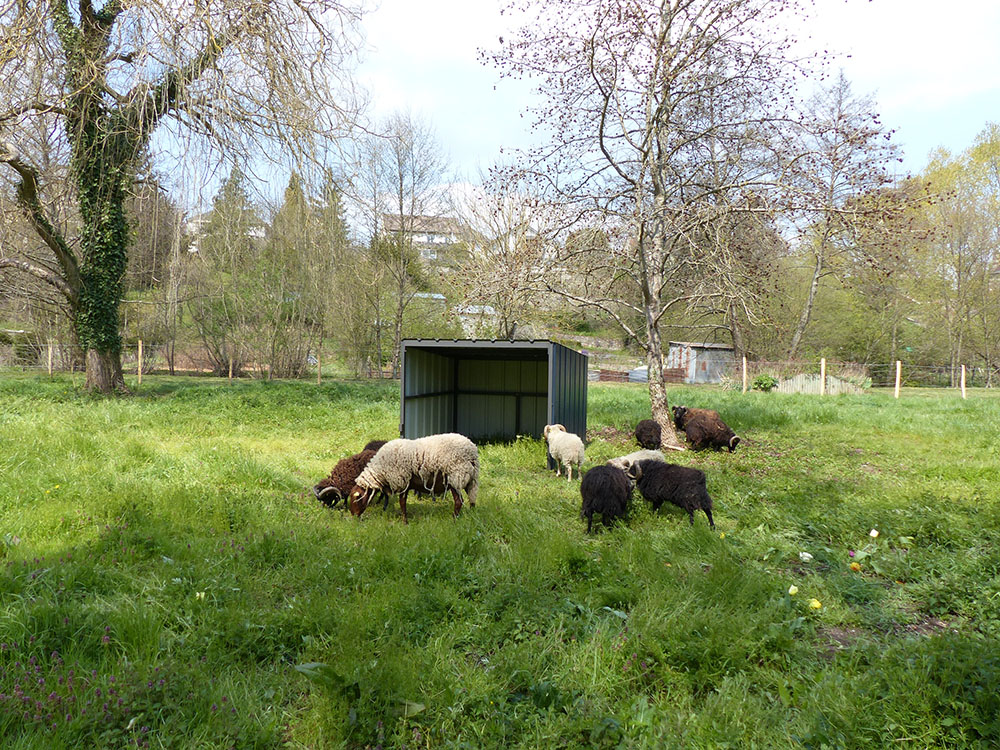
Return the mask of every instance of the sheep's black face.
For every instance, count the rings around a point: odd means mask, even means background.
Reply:
[[[342,498],[340,491],[334,486],[318,484],[313,487],[313,491],[316,498],[322,503],[331,507],[335,507]]]
[[[672,409],[674,418],[675,426],[680,429],[683,425],[684,417],[687,411],[687,407],[683,406],[674,406]]]

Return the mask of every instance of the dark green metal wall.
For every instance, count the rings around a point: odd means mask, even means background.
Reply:
[[[409,438],[454,431],[479,441],[510,440],[521,434],[540,437],[545,423],[558,422],[582,436],[586,430],[587,356],[550,342],[439,342],[423,340],[408,340],[403,342],[403,364],[401,386],[401,435]]]

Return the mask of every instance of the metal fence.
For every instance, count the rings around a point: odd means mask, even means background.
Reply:
[[[897,363],[860,363],[821,359],[817,360],[771,361],[751,360],[746,363],[747,389],[752,389],[755,380],[761,376],[770,376],[779,381],[792,379],[802,375],[819,375],[824,368],[827,378],[835,378],[862,389],[873,387],[894,388],[896,381]],[[28,372],[61,372],[82,371],[82,363],[76,361],[70,348],[54,343],[49,345],[0,344],[0,369]],[[900,361],[900,387],[939,388],[961,388],[963,365],[937,365],[913,364]],[[605,366],[590,370],[589,379],[593,381],[646,383],[643,368],[621,369]],[[1000,367],[965,366],[964,371],[966,388],[988,388],[1000,386]],[[175,358],[174,374],[200,376],[213,374],[210,364],[186,352],[178,352]],[[153,347],[143,350],[143,374],[165,374],[169,372],[168,361],[161,347]],[[334,358],[325,352],[319,361],[311,355],[309,371],[300,379],[316,379],[320,363],[324,375],[335,377],[353,377],[353,373],[342,372],[333,365]],[[720,385],[727,388],[742,388],[743,377],[743,362],[735,362],[723,371]],[[123,348],[122,361],[124,373],[137,375],[139,360],[138,345]],[[390,379],[398,376],[390,370],[368,366],[362,374],[363,378]],[[669,383],[683,383],[683,373],[665,369],[665,381]],[[266,369],[251,369],[250,377],[267,377]]]
[[[789,392],[820,392],[819,384],[824,374],[826,379],[822,392],[829,393],[863,391],[872,388],[894,388],[896,384],[897,363],[860,363],[818,359],[775,361],[751,360],[746,362],[746,378],[747,389],[766,387],[770,379],[786,384]],[[900,361],[899,365],[900,387],[941,388],[962,388],[963,366],[913,364]],[[1000,368],[989,369],[981,366],[965,366],[964,371],[966,388],[988,388],[1000,385]],[[718,385],[728,389],[742,389],[744,379],[743,362],[732,362],[723,370]],[[638,382],[628,371],[604,367],[590,372],[590,379],[594,381],[621,382]],[[685,382],[682,372],[677,376],[665,370],[665,382]]]

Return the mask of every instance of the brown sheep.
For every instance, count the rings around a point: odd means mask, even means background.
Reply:
[[[710,448],[720,449],[727,448],[729,452],[733,452],[741,440],[726,424],[715,410],[678,406],[673,407],[674,421],[676,428],[685,432],[694,449],[699,450]]]
[[[662,434],[662,429],[659,423],[651,419],[644,419],[639,422],[636,427],[634,433],[635,438],[639,446],[644,449],[653,450],[658,450],[661,448]]]
[[[339,501],[346,498],[353,487],[357,478],[378,451],[369,449],[340,460],[331,471],[329,476],[314,486],[313,491],[318,500],[331,508],[336,506]]]

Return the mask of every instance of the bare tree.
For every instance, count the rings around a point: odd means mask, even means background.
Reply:
[[[518,193],[513,185],[482,180],[486,187],[477,187],[452,196],[453,212],[461,222],[463,239],[469,251],[469,259],[454,273],[454,280],[464,305],[483,305],[492,309],[495,322],[493,334],[502,339],[514,339],[519,325],[525,324],[533,316],[546,273],[548,240],[540,230],[549,223],[539,202],[531,197]]]
[[[798,67],[789,57],[790,36],[783,30],[785,17],[798,11],[795,0],[558,0],[511,6],[529,13],[529,19],[492,59],[509,75],[537,77],[544,104],[536,109],[537,124],[553,135],[547,144],[525,155],[520,171],[547,200],[562,206],[567,228],[589,225],[605,234],[609,242],[568,244],[559,264],[590,276],[579,290],[553,284],[551,289],[579,305],[602,310],[645,349],[653,417],[663,426],[666,444],[680,448],[670,417],[663,379],[662,322],[667,313],[690,302],[695,292],[683,280],[721,273],[726,268],[714,262],[709,228],[731,213],[768,210],[748,195],[763,196],[779,170],[773,152]]]
[[[123,390],[119,312],[129,248],[129,224],[125,209],[140,159],[148,152],[165,161],[182,158],[186,147],[203,147],[205,155],[245,162],[255,155],[270,154],[287,161],[308,156],[355,117],[345,72],[358,44],[354,31],[362,9],[352,0],[222,0],[218,2],[179,3],[168,0],[86,0],[33,3],[9,0],[0,5],[0,25],[5,40],[17,40],[22,54],[13,54],[7,43],[0,51],[0,160],[8,166],[18,202],[47,254],[40,262],[6,256],[0,264],[32,275],[58,292],[71,317],[81,346],[87,351],[87,386],[105,392]],[[79,232],[67,231],[51,215],[52,188],[21,136],[40,120],[52,140],[64,144]]]
[[[371,233],[370,252],[388,280],[392,291],[390,320],[382,322],[382,299],[374,302],[379,319],[376,325],[381,353],[381,332],[384,327],[391,327],[392,335],[390,362],[393,373],[398,373],[400,343],[403,336],[403,322],[407,308],[418,291],[427,286],[427,280],[414,239],[418,233],[426,232],[429,224],[439,217],[443,204],[441,187],[447,163],[431,125],[408,113],[398,112],[386,118],[359,146],[357,180],[354,192]]]
[[[807,107],[808,114],[797,130],[800,143],[791,150],[795,157],[789,166],[793,210],[789,213],[798,225],[798,253],[810,263],[809,285],[787,352],[789,359],[795,359],[812,314],[822,278],[836,273],[839,260],[858,247],[856,240],[860,233],[867,233],[870,242],[875,239],[874,227],[886,225],[893,213],[906,208],[897,194],[885,190],[893,180],[886,167],[898,157],[889,132],[882,130],[872,98],[855,96],[842,71],[832,86],[814,96]]]

